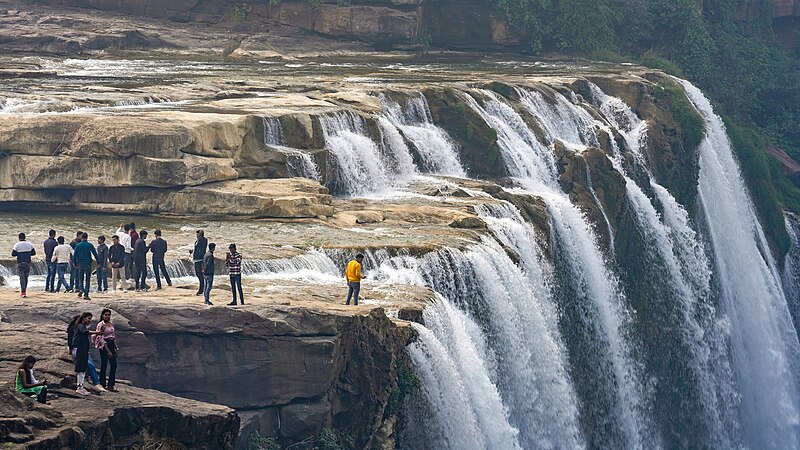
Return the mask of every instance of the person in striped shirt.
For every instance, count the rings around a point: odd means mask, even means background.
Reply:
[[[242,257],[241,253],[237,252],[236,243],[229,244],[229,251],[226,255],[226,259],[225,263],[229,273],[232,294],[233,298],[229,305],[233,306],[237,304],[237,288],[241,304],[244,305],[244,299],[241,278],[241,269]]]

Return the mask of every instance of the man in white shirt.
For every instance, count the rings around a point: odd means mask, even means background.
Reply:
[[[65,290],[69,290],[69,285],[65,279],[65,272],[69,269],[69,265],[73,251],[72,247],[68,244],[66,244],[63,236],[59,236],[57,240],[58,245],[55,248],[53,252],[52,261],[55,262],[58,277],[58,281],[54,292],[59,292],[62,285],[64,286]]]
[[[125,259],[124,264],[125,280],[130,280],[134,274],[133,267],[133,248],[131,244],[130,228],[130,224],[122,224],[114,234],[119,237],[119,243],[125,248]]]

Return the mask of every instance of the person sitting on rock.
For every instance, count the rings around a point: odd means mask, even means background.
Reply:
[[[204,297],[206,305],[212,305],[210,298],[210,293],[212,288],[214,276],[214,251],[216,246],[214,242],[213,243],[208,244],[208,251],[205,255],[203,261],[204,289]]]
[[[226,255],[226,259],[225,263],[229,273],[232,295],[232,301],[228,304],[232,306],[237,304],[237,287],[241,304],[244,305],[244,299],[241,278],[241,269],[242,257],[241,253],[237,252],[237,248],[235,243],[229,244],[229,251]]]
[[[147,254],[149,250],[146,240],[148,233],[146,230],[142,230],[138,237],[135,241],[134,248],[135,283],[135,290],[138,292],[145,291],[148,289],[145,282],[147,275]]]
[[[43,379],[39,382],[35,377],[33,371],[34,366],[37,360],[33,355],[28,355],[22,362],[18,368],[15,381],[16,387],[16,391],[25,394],[31,394],[35,395],[39,403],[46,403],[47,399],[47,380]]]
[[[86,373],[89,367],[88,363],[89,359],[90,337],[100,333],[100,331],[90,331],[89,327],[92,320],[92,314],[89,312],[84,312],[80,317],[77,325],[74,330],[74,334],[73,338],[75,350],[75,369],[77,380],[77,384],[76,393],[83,395],[88,395],[89,393],[84,386]]]
[[[354,260],[349,261],[346,270],[346,278],[348,285],[348,292],[346,300],[346,305],[350,305],[351,296],[354,301],[354,305],[358,305],[358,300],[360,289],[360,282],[366,276],[363,276],[361,270],[362,270],[363,256],[362,254],[357,254]]]
[[[17,258],[18,273],[20,284],[21,297],[26,299],[26,294],[31,262],[31,257],[36,254],[33,244],[27,241],[25,233],[19,233],[18,237],[19,241],[13,247],[11,256]]]

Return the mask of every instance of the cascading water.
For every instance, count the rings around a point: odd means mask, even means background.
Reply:
[[[680,435],[684,445],[706,441],[710,446],[729,447],[731,430],[737,427],[730,398],[733,381],[728,367],[723,332],[715,323],[715,310],[709,297],[711,270],[704,246],[692,228],[687,212],[664,187],[657,183],[648,168],[642,148],[648,126],[620,99],[606,95],[595,85],[590,83],[594,102],[613,130],[624,138],[625,148],[620,150],[612,139],[613,165],[625,178],[626,195],[638,233],[626,239],[621,260],[629,297],[636,306],[637,320],[645,328],[660,327],[660,334],[643,333],[647,370],[659,377],[654,387],[658,420],[669,435]],[[633,154],[636,165],[646,175],[644,179],[660,204],[663,214],[658,212],[653,202],[629,175],[622,162],[622,150]],[[643,248],[654,250],[642,252]]]
[[[477,325],[461,311],[451,305],[447,299],[440,295],[423,312],[424,326],[414,324],[419,337],[408,349],[421,382],[421,389],[432,409],[433,420],[417,420],[415,432],[423,435],[412,448],[449,449],[519,449],[518,430],[508,423],[508,413],[490,376],[483,341],[474,342],[475,336],[480,336]]]
[[[263,137],[264,145],[270,148],[278,151],[286,155],[286,165],[291,176],[303,177],[320,181],[321,177],[318,168],[311,155],[303,151],[285,146],[284,142],[282,126],[278,118],[270,117],[263,117]]]
[[[584,427],[592,427],[593,445],[611,445],[636,447],[658,445],[657,438],[651,430],[645,414],[646,404],[639,374],[623,329],[627,320],[623,295],[615,277],[608,269],[597,244],[593,229],[583,214],[559,188],[552,150],[538,142],[535,135],[515,110],[491,92],[479,91],[486,100],[483,105],[470,96],[467,103],[497,132],[500,148],[510,174],[520,180],[527,190],[542,198],[548,206],[549,215],[553,225],[557,264],[570,274],[561,280],[567,288],[562,287],[558,296],[565,314],[561,316],[561,327],[570,350],[585,353],[589,357],[572,360],[571,372],[579,397],[594,408],[584,420]],[[597,408],[601,403],[612,407]]]
[[[787,232],[791,240],[791,247],[785,258],[784,264],[783,283],[784,290],[792,317],[796,331],[800,331],[800,223],[795,215],[786,214],[785,221]]]
[[[688,82],[681,80],[689,98],[706,121],[706,135],[699,148],[699,167],[698,196],[714,255],[715,275],[718,283],[720,308],[728,325],[733,367],[741,400],[740,414],[745,444],[753,448],[798,448],[800,444],[800,400],[798,396],[797,364],[800,346],[771,254],[734,156],[722,121],[714,112],[710,103],[701,91]]]
[[[351,112],[342,112],[321,117],[320,121],[325,138],[325,145],[329,153],[328,176],[327,184],[332,192],[351,195],[385,191],[389,184],[389,179],[385,170],[385,166],[382,162],[380,149],[373,140],[366,135],[364,119]]]
[[[384,109],[385,118],[405,136],[412,144],[419,159],[419,167],[422,172],[463,177],[466,175],[459,161],[456,145],[444,130],[433,124],[427,102],[422,93],[407,99],[405,107],[391,100],[384,95],[380,96]]]

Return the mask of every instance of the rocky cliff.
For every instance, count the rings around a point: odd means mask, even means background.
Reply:
[[[393,447],[397,417],[398,373],[409,368],[404,348],[413,337],[413,331],[402,323],[390,321],[379,307],[347,309],[322,302],[267,302],[250,295],[250,306],[238,308],[208,308],[188,305],[179,290],[167,295],[153,295],[148,299],[125,300],[112,296],[94,296],[113,310],[121,349],[119,375],[134,385],[122,385],[120,394],[93,394],[83,401],[68,390],[75,382],[65,355],[65,321],[88,307],[64,302],[36,301],[22,305],[3,301],[0,329],[5,343],[0,365],[9,374],[27,353],[41,358],[36,371],[64,387],[56,391],[60,397],[45,406],[33,406],[28,399],[9,393],[3,393],[4,434],[1,441],[23,443],[30,448],[74,447],[102,448],[110,443],[119,447],[173,440],[187,448],[233,448],[241,424],[241,434],[236,448],[248,448],[252,433],[284,443],[309,442],[323,429],[335,430],[338,439],[358,448]],[[419,311],[426,295],[423,291],[405,299]],[[200,401],[230,406],[234,410]],[[41,331],[30,336],[31,327]]]
[[[0,365],[5,378],[0,395],[0,441],[8,448],[51,449],[65,448],[102,449],[111,447],[148,448],[155,446],[168,446],[172,448],[233,449],[239,429],[240,418],[230,408],[168,395],[162,392],[125,385],[120,387],[120,393],[99,395],[96,391],[87,397],[82,397],[74,393],[75,383],[74,367],[67,354],[64,324],[53,316],[40,316],[31,321],[14,321],[3,313],[0,333],[4,343],[0,356]],[[30,354],[38,358],[36,369],[39,378],[48,378],[52,401],[46,405],[37,404],[35,400],[13,392],[13,375],[22,358]]]

